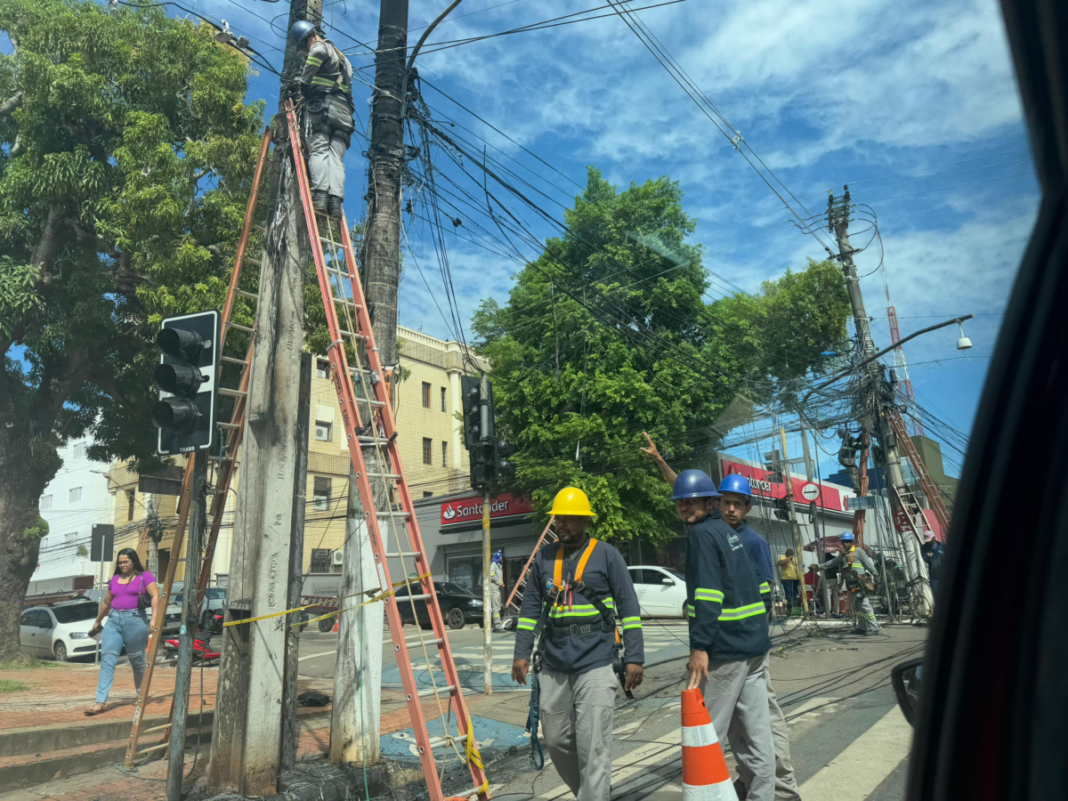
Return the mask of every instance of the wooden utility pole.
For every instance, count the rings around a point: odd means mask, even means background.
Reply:
[[[175,691],[172,709],[172,721],[169,736],[169,758],[166,793],[167,801],[181,801],[184,770],[185,745],[192,663],[194,633],[199,627],[199,606],[195,601],[195,592],[187,591],[182,609]],[[190,588],[194,586],[189,577],[199,577],[207,516],[205,488],[208,453],[203,452],[194,454],[193,502],[186,541],[186,570],[187,584]],[[181,555],[176,553],[173,558],[178,559]],[[165,604],[165,600],[161,598],[159,602]]]
[[[227,623],[240,623],[225,628],[218,682],[218,698],[212,742],[209,787],[250,796],[276,794],[280,766],[286,650],[286,615],[240,625],[241,620],[284,611],[288,607],[294,496],[301,444],[299,417],[300,366],[304,323],[303,286],[309,243],[287,140],[276,136],[266,249],[261,260],[260,293],[256,319],[255,357],[251,370],[239,494],[232,544]],[[280,114],[290,81],[295,80],[304,57],[287,39],[280,96]],[[321,21],[322,0],[291,0],[289,26],[299,20]]]
[[[861,352],[861,360],[873,356],[876,352],[852,255],[854,251],[849,243],[850,192],[845,185],[843,198],[837,203],[832,193],[828,200],[828,227],[835,234],[838,244],[840,261],[846,281]],[[862,420],[862,443],[867,444],[873,429],[881,444],[886,468],[886,477],[889,491],[887,501],[892,508],[896,494],[892,489],[899,487],[907,489],[902,470],[895,437],[889,431],[881,407],[878,390],[882,377],[882,366],[874,359],[864,366],[860,388],[867,395],[860,407],[875,411],[865,413]],[[912,536],[903,533],[900,538],[904,552],[906,572],[909,582],[918,584],[917,591],[928,609],[933,609],[933,597],[931,593],[926,566],[920,555],[920,543]],[[861,487],[866,489],[866,446],[863,454]],[[863,517],[858,524],[863,533]]]

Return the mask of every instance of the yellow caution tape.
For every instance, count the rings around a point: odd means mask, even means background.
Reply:
[[[484,772],[484,768],[482,760],[476,744],[470,715],[468,712],[467,719],[466,752],[468,763],[476,766],[479,770]],[[488,792],[489,785],[488,778],[484,778],[484,783],[475,791],[479,796]]]
[[[223,624],[223,628],[247,624],[282,616],[298,611],[324,605],[320,603],[314,603],[277,612],[245,619],[230,621]],[[340,610],[306,621],[300,621],[290,626],[297,626],[322,620],[339,614],[344,611],[359,608],[395,594],[393,588],[389,591],[384,592],[359,605]],[[419,576],[397,582],[391,585],[394,589],[414,581],[421,581],[432,575],[428,573]],[[336,598],[339,602],[346,599],[367,594],[366,592],[359,592]]]

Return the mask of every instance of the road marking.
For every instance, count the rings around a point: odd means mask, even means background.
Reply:
[[[800,787],[800,796],[811,798],[833,798],[837,801],[859,801],[865,798],[909,755],[913,731],[896,705],[876,723]]]
[[[666,734],[657,740],[647,743],[624,754],[613,761],[612,782],[617,785],[634,775],[645,772],[664,760],[681,757],[681,727]],[[567,785],[560,785],[538,796],[543,801],[553,801],[571,797],[571,792]]]
[[[337,650],[331,650],[309,655],[298,657],[298,662],[312,659],[325,656],[329,656],[337,654]]]

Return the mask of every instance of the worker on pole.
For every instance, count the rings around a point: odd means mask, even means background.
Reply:
[[[821,570],[838,569],[851,599],[851,607],[856,616],[856,628],[853,633],[868,635],[882,634],[881,628],[876,619],[869,597],[875,590],[873,577],[876,572],[874,561],[862,548],[856,548],[853,532],[847,531],[840,536],[843,552],[821,566]]]
[[[611,793],[612,745],[617,658],[622,660],[626,691],[638,686],[642,682],[644,654],[639,604],[627,567],[617,548],[589,536],[586,529],[594,515],[584,491],[568,486],[556,495],[552,509],[559,541],[539,549],[530,567],[517,627],[512,678],[524,685],[533,662],[531,726],[533,748],[540,716],[548,751],[557,772],[579,801],[607,801]],[[616,619],[622,627],[622,655],[618,654]],[[541,637],[534,649],[536,631]]]
[[[314,210],[335,219],[341,219],[345,178],[344,160],[354,129],[354,107],[351,92],[353,70],[346,56],[317,30],[311,22],[302,20],[294,23],[290,31],[291,42],[305,49],[307,57],[298,87],[303,97],[308,150],[308,168]]]
[[[680,519],[690,526],[686,564],[686,576],[690,645],[688,689],[700,689],[722,747],[729,744],[737,762],[740,780],[750,801],[772,801],[775,794],[775,757],[769,713],[766,659],[770,648],[767,609],[761,597],[757,572],[738,533],[724,521],[720,511],[711,507],[717,492],[711,479],[700,470],[685,470],[675,480],[672,496]],[[736,500],[721,493],[720,504]],[[730,497],[740,494],[729,484]]]
[[[501,616],[502,611],[503,573],[503,551],[499,550],[493,554],[489,575],[491,593],[492,617],[492,625],[493,631],[503,631]]]

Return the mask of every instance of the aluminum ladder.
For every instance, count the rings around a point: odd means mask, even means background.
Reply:
[[[907,432],[904,422],[898,412],[894,410],[886,416],[898,440],[910,461],[914,470],[919,478],[919,482],[930,507],[934,512],[942,528],[943,536],[948,536],[950,516],[940,492],[927,471],[924,463]]]
[[[218,394],[235,399],[230,421],[217,424],[225,435],[225,445],[220,455],[209,456],[209,464],[215,468],[214,494],[209,514],[211,522],[193,602],[200,609],[211,573],[212,562],[230,486],[237,466],[237,458],[244,430],[247,393],[255,339],[255,326],[245,326],[234,321],[235,304],[241,300],[257,304],[260,295],[241,288],[242,267],[250,260],[246,253],[260,195],[261,183],[271,144],[272,132],[268,127],[264,133],[232,269],[221,319],[219,374],[217,378]],[[149,699],[153,675],[161,639],[161,630],[176,573],[184,542],[193,493],[193,456],[187,460],[177,507],[177,524],[171,548],[172,555],[160,593],[157,612],[151,621],[145,671],[135,708],[133,723],[123,765],[129,771],[140,762],[169,748],[168,736],[175,713],[173,698],[168,723],[144,729],[144,711]],[[225,364],[241,365],[240,376],[236,388],[226,387],[222,381]],[[231,347],[237,346],[237,355],[227,355],[225,348],[231,329],[246,333],[243,343],[231,341]],[[139,750],[142,736],[158,733],[164,737],[161,743]],[[183,603],[190,603],[190,582],[187,576]],[[251,306],[252,319],[255,320],[255,306]]]
[[[464,795],[489,799],[488,784],[448,639],[400,456],[389,381],[381,363],[345,217],[334,227],[325,217],[327,238],[322,238],[313,203],[293,102],[288,100],[286,112],[291,153],[331,341],[328,351],[332,379],[338,398],[352,465],[355,472],[377,574],[390,632],[430,801],[445,801],[432,749],[438,746],[452,747],[468,765],[475,788]],[[416,601],[425,601],[433,630],[432,638],[425,639],[420,626],[415,636],[406,640],[397,600],[390,592],[392,585],[387,558],[400,559],[409,595],[402,601],[411,604],[414,620]],[[430,738],[420,699],[435,698],[444,727],[444,737]],[[416,667],[427,672],[431,686],[419,691],[408,649],[417,647],[425,661]],[[374,456],[370,471],[364,457],[365,447]],[[457,734],[448,733],[449,718],[453,719]],[[361,394],[357,394],[353,379],[360,380]],[[328,245],[331,259],[327,260],[323,245]],[[348,365],[350,352],[356,365]],[[337,226],[340,242],[333,238]]]

